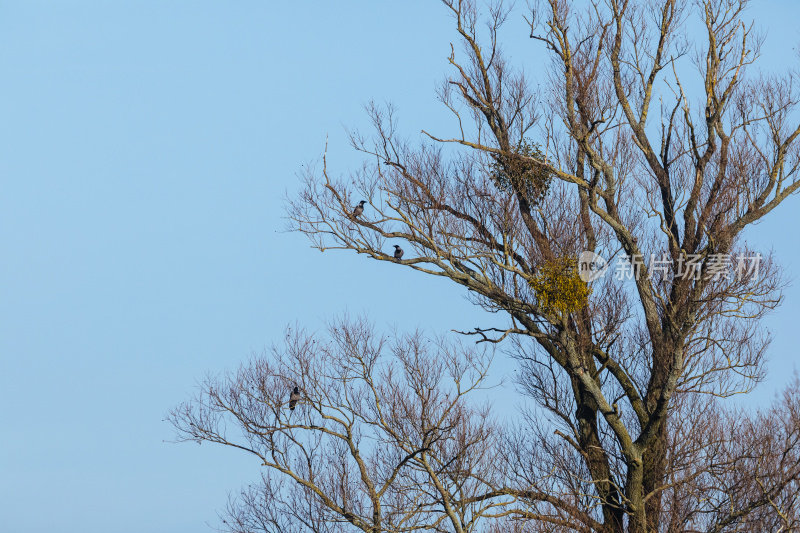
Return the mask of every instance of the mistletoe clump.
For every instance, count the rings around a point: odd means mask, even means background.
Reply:
[[[591,288],[579,276],[577,259],[573,257],[562,257],[548,261],[540,267],[537,275],[528,281],[535,293],[539,306],[547,311],[554,312],[571,313],[584,308],[588,303],[588,298],[591,293]]]

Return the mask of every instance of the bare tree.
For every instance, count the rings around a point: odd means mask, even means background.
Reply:
[[[497,431],[487,406],[467,399],[486,385],[486,374],[493,351],[435,340],[416,334],[389,339],[376,335],[369,323],[341,321],[332,324],[328,337],[290,331],[285,346],[247,364],[226,379],[208,381],[197,398],[175,409],[170,417],[182,440],[213,442],[249,452],[268,470],[262,484],[248,488],[230,505],[225,522],[233,532],[326,532],[359,530],[370,533],[420,531],[477,531],[482,518],[512,499],[507,497],[487,499],[481,496],[503,483],[498,478],[502,470],[495,454],[502,431]],[[289,393],[297,383],[302,397],[294,411],[288,409]]]
[[[762,258],[741,239],[744,229],[770,212],[798,189],[798,117],[794,73],[773,77],[753,71],[762,42],[745,19],[747,0],[671,0],[539,1],[528,12],[532,39],[545,47],[552,59],[537,93],[524,73],[507,62],[497,35],[512,11],[498,3],[481,10],[472,1],[442,0],[452,17],[459,46],[451,49],[452,74],[437,95],[454,116],[456,136],[425,133],[429,140],[415,145],[400,137],[393,108],[369,107],[375,135],[352,134],[353,145],[369,157],[347,181],[330,176],[326,157],[319,172],[309,172],[303,192],[291,204],[292,227],[306,234],[318,249],[341,248],[449,279],[467,288],[477,304],[508,316],[508,321],[471,330],[480,342],[507,342],[525,370],[519,384],[546,413],[532,413],[537,444],[518,442],[519,486],[496,487],[480,498],[513,496],[529,505],[506,510],[540,524],[541,531],[738,531],[795,527],[794,501],[798,474],[794,391],[771,412],[751,416],[725,408],[723,398],[750,391],[762,378],[768,337],[758,320],[780,302],[780,271],[768,256]],[[586,283],[576,270],[580,252],[593,252],[611,261],[628,258],[630,280],[608,276]],[[395,260],[388,245],[403,241],[404,259]],[[368,205],[355,216],[353,208],[363,198]],[[760,257],[758,270],[746,260]]]
[[[530,413],[523,422],[506,427],[492,420],[490,405],[479,401],[493,351],[426,338],[420,334],[380,338],[366,321],[338,321],[325,336],[289,330],[284,345],[246,364],[226,378],[206,380],[196,398],[174,409],[169,417],[181,440],[216,443],[252,454],[265,469],[260,483],[248,487],[231,500],[223,521],[226,530],[236,533],[408,532],[412,531],[499,532],[604,531],[595,484],[574,439]],[[767,413],[719,412],[715,398],[681,394],[670,422],[667,475],[663,488],[665,531],[791,531],[800,526],[797,510],[800,425],[800,395],[797,386]],[[295,411],[288,407],[294,385],[303,390]],[[613,471],[625,468],[618,456]]]
[[[365,155],[365,165],[345,180],[330,175],[326,156],[290,206],[291,225],[320,249],[340,248],[451,280],[467,288],[475,304],[497,313],[498,322],[471,329],[477,348],[426,340],[421,334],[385,340],[363,323],[337,323],[326,340],[303,334],[289,334],[286,347],[248,365],[226,380],[206,382],[199,397],[174,411],[171,419],[185,439],[220,443],[254,454],[267,470],[262,484],[244,491],[226,518],[232,531],[481,531],[634,533],[792,531],[800,529],[800,386],[796,381],[770,409],[758,412],[728,407],[726,398],[751,391],[763,378],[769,337],[759,320],[779,303],[783,283],[778,266],[744,242],[743,232],[799,189],[800,121],[794,73],[774,77],[754,71],[761,41],[745,18],[747,0],[669,0],[539,1],[527,12],[533,42],[544,46],[553,61],[548,68],[533,65],[541,90],[506,60],[497,36],[513,11],[499,3],[482,9],[471,1],[441,0],[453,21],[452,74],[437,95],[454,116],[454,137],[428,133],[421,144],[402,139],[392,107],[368,106],[375,134],[352,133],[352,144]],[[519,390],[536,402],[515,423],[503,427],[492,420],[490,408],[469,399],[485,383],[490,350],[498,344],[520,363]],[[624,276],[587,276],[580,259],[588,256],[625,266]],[[286,406],[294,385],[303,395],[294,412]],[[396,258],[391,245],[400,243],[406,254]]]

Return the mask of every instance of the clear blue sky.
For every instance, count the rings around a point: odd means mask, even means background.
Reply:
[[[300,165],[318,157],[329,135],[331,166],[344,171],[360,160],[347,148],[343,126],[364,126],[361,106],[371,98],[393,101],[408,132],[426,128],[447,133],[452,126],[433,98],[433,89],[446,71],[451,35],[448,16],[436,2],[363,0],[343,2],[193,1],[70,1],[0,0],[0,511],[3,531],[19,533],[70,532],[209,532],[228,495],[259,474],[256,462],[228,450],[166,443],[173,431],[162,419],[171,407],[190,396],[199,378],[231,368],[277,339],[285,324],[296,320],[315,329],[338,311],[369,312],[379,325],[425,326],[434,331],[473,327],[481,314],[464,301],[462,291],[444,282],[346,254],[313,252],[301,235],[281,233],[284,194],[294,189]],[[754,14],[769,33],[765,60],[772,69],[798,58],[780,46],[800,42],[800,4],[766,0]],[[800,312],[800,291],[796,282],[786,293],[787,302],[768,322],[775,333],[769,386],[782,386],[795,367],[795,320]],[[773,250],[794,278],[800,271],[796,224],[800,198],[795,198],[749,235],[753,241]],[[534,73],[540,56],[521,22],[513,24],[515,55]],[[758,402],[773,395],[768,385],[755,395]]]

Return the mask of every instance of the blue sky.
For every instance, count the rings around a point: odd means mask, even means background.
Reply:
[[[165,443],[173,431],[162,419],[169,409],[190,395],[201,378],[233,367],[278,338],[286,323],[298,321],[315,329],[338,312],[369,313],[378,324],[438,331],[476,326],[482,313],[466,304],[461,290],[447,283],[346,254],[313,252],[301,235],[282,232],[284,194],[294,189],[301,165],[317,158],[329,138],[329,165],[344,172],[360,161],[347,147],[344,127],[364,126],[363,104],[372,98],[394,102],[405,129],[450,132],[451,125],[432,92],[446,71],[451,35],[448,16],[435,2],[409,1],[290,2],[222,1],[0,1],[0,480],[0,508],[6,532],[208,532],[229,494],[259,474],[250,458],[222,449]],[[770,398],[795,370],[795,318],[800,315],[800,291],[796,281],[786,293],[786,304],[768,320],[774,334],[770,381],[753,397],[756,404]],[[753,14],[768,33],[764,62],[772,69],[798,60],[781,46],[800,41],[798,4],[765,0]],[[800,273],[796,226],[800,198],[794,198],[751,232],[749,239],[774,252],[792,277]],[[535,71],[542,55],[519,21],[512,24],[515,57]]]

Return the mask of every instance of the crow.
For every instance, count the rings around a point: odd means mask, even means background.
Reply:
[[[354,209],[352,215],[353,217],[357,217],[361,215],[362,214],[364,209],[364,205],[367,201],[363,200],[359,202],[359,203]]]
[[[298,402],[301,398],[299,387],[296,385],[290,395],[289,406],[290,410],[294,410]]]
[[[395,250],[393,255],[396,260],[400,260],[405,252],[400,247],[399,245],[394,245]]]

